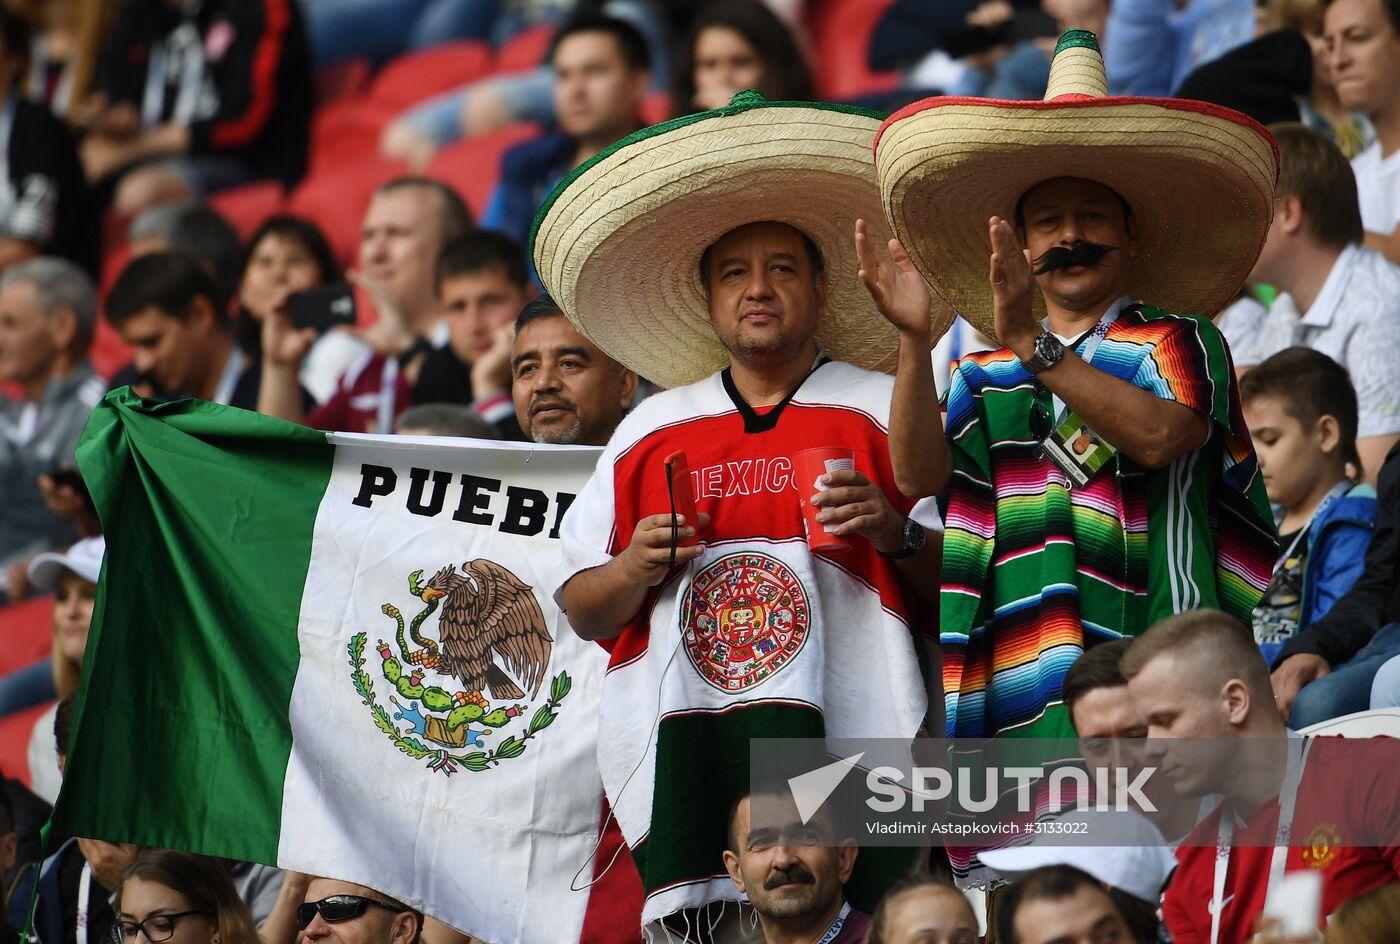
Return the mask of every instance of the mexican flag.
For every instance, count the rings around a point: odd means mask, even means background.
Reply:
[[[124,388],[110,394],[94,411],[77,454],[108,538],[67,773],[54,817],[71,834],[242,859],[368,885],[493,944],[579,941],[585,925],[605,930],[591,940],[635,940],[638,925],[618,927],[607,914],[623,900],[592,881],[603,800],[595,753],[604,653],[569,632],[554,606],[559,521],[596,462],[597,449],[322,433],[204,401],[146,402]]]

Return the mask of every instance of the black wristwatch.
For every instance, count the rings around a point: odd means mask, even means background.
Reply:
[[[927,537],[924,527],[912,519],[906,519],[903,526],[903,533],[904,543],[899,549],[891,552],[878,551],[879,556],[889,559],[901,559],[909,557],[919,552],[925,546]]]
[[[1042,331],[1035,341],[1033,355],[1022,363],[1030,373],[1037,374],[1059,362],[1065,352],[1065,346],[1054,334],[1048,331]]]

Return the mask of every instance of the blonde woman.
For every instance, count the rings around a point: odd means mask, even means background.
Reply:
[[[30,582],[39,592],[51,592],[54,596],[52,623],[53,641],[51,657],[52,684],[58,699],[77,691],[106,540],[99,536],[78,541],[66,553],[46,553],[35,558],[29,569]],[[56,799],[60,782],[53,733],[54,705],[36,720],[28,750],[32,791],[50,804]]]

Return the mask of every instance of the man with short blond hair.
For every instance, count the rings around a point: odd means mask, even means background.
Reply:
[[[1364,761],[1364,741],[1326,745],[1324,759],[1289,734],[1276,707],[1268,670],[1249,629],[1239,620],[1221,611],[1204,609],[1180,613],[1157,623],[1132,643],[1121,664],[1132,699],[1146,720],[1151,760],[1183,797],[1222,796],[1222,801],[1177,848],[1178,867],[1164,898],[1163,914],[1174,939],[1183,943],[1248,940],[1279,873],[1316,868],[1324,878],[1319,920],[1330,914],[1344,900],[1395,880],[1400,873],[1400,838],[1393,829],[1398,817],[1391,772],[1381,764],[1345,761],[1354,753]],[[1272,863],[1279,830],[1290,830],[1297,843],[1288,845],[1281,870]],[[1321,855],[1309,838],[1323,818],[1333,824]],[[1338,823],[1352,836],[1366,832],[1379,847],[1345,844]],[[1350,770],[1345,793],[1337,793],[1335,771],[1341,762]],[[1295,810],[1289,823],[1278,823],[1283,810]]]

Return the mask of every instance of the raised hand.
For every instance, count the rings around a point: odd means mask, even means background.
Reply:
[[[1020,354],[1020,345],[1031,345],[1042,329],[1034,318],[1032,305],[1035,282],[1028,252],[1021,245],[1010,222],[995,216],[989,220],[989,233],[992,249],[989,268],[989,277],[994,299],[994,321],[997,339]]]
[[[883,260],[871,244],[865,221],[857,220],[855,226],[855,244],[860,267],[858,274],[881,314],[902,333],[926,337],[930,343],[945,332],[951,322],[951,317],[940,317],[936,336],[930,313],[932,294],[927,284],[898,240],[892,239],[888,242],[889,262]],[[939,315],[945,315],[944,306],[939,305]]]

